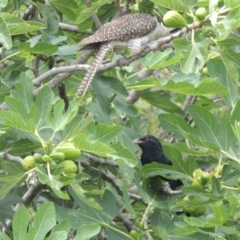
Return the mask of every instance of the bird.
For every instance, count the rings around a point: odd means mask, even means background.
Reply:
[[[90,85],[91,82],[94,77],[97,70],[104,58],[107,53],[111,48],[128,47],[131,53],[135,53],[140,52],[142,46],[158,38],[170,35],[173,30],[172,28],[165,27],[163,23],[158,21],[157,18],[149,14],[141,13],[137,13],[133,14],[127,14],[101,26],[93,35],[86,38],[80,41],[77,45],[99,45],[99,50],[95,58],[89,67],[76,93],[74,98],[80,96],[84,97],[85,94]]]
[[[141,158],[140,158],[142,165],[143,166],[150,163],[155,162],[168,165],[172,165],[172,162],[164,155],[163,148],[161,144],[156,137],[155,137],[151,135],[146,135],[133,140],[133,143],[138,144],[142,151]],[[174,191],[175,188],[182,185],[182,184],[181,180],[176,180],[168,179],[161,177],[162,180],[166,181],[163,188],[164,192],[165,192],[169,194],[178,194],[182,192],[183,191],[179,190]],[[157,177],[153,177],[151,182],[159,180],[158,175]]]

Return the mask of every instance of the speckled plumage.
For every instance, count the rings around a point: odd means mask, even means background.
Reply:
[[[80,45],[96,45],[100,48],[95,60],[91,64],[80,85],[75,96],[76,99],[79,96],[84,96],[94,77],[97,70],[105,56],[108,51],[112,48],[123,48],[128,47],[131,53],[136,53],[140,52],[143,46],[151,41],[156,39],[160,37],[166,36],[170,33],[170,29],[166,27],[161,23],[159,23],[155,17],[148,14],[140,13],[134,14],[128,14],[114,20],[110,22],[105,24],[101,27],[91,36],[84,39],[77,44]]]
[[[150,33],[157,27],[157,23],[158,23],[156,18],[148,14],[140,13],[136,13],[138,14],[128,14],[116,19],[113,21],[106,24],[105,24],[101,27],[91,36],[84,39],[77,44],[82,45],[83,45],[87,44],[105,42],[114,41],[127,41],[133,39],[142,37]]]

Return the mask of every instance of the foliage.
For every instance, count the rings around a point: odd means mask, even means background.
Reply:
[[[0,223],[2,229],[0,239],[49,239],[102,239],[149,239],[178,240],[193,239],[240,239],[240,201],[239,197],[240,179],[240,142],[239,53],[240,2],[232,0],[201,1],[153,0],[131,1],[129,8],[132,12],[147,12],[162,18],[168,10],[175,10],[187,21],[188,29],[181,35],[172,34],[172,39],[167,37],[158,41],[158,51],[151,52],[151,47],[156,47],[153,42],[134,58],[126,58],[112,52],[107,55],[108,61],[100,67],[105,70],[97,73],[85,98],[73,98],[84,74],[86,57],[86,52],[75,44],[86,37],[89,29],[96,30],[96,26],[90,15],[94,15],[103,23],[109,22],[121,8],[126,9],[126,1],[92,1],[92,6],[87,7],[84,1],[64,0],[34,1],[6,0],[0,2],[0,34],[1,54],[0,67],[1,71],[0,96]],[[137,157],[139,149],[131,140],[147,133],[158,137],[163,145],[165,154],[173,163],[173,167],[154,163],[141,167]],[[149,178],[156,175],[183,180],[183,194],[167,196],[162,191],[156,191],[149,186]],[[65,155],[54,154],[66,143],[77,153],[64,160]],[[24,168],[21,163],[28,156],[38,156],[39,161]],[[71,160],[74,171],[68,171],[58,163]],[[195,11],[203,7],[208,11],[202,16],[194,16]],[[137,102],[131,96],[136,92],[141,94]],[[138,194],[128,192],[135,186]],[[123,55],[130,56],[129,51],[125,50]],[[87,63],[95,59],[93,54]],[[127,64],[120,64],[124,58]]]

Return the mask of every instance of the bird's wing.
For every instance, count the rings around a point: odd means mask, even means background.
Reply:
[[[120,41],[125,41],[136,38],[142,37],[148,34],[153,31],[156,27],[157,26],[157,22],[156,18],[148,14],[144,14],[140,13],[141,14],[128,14],[117,19],[104,25],[97,30],[96,33],[91,36],[84,39],[77,44],[81,45],[99,42]]]

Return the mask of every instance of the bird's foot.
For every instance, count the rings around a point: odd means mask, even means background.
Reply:
[[[169,183],[167,182],[165,183],[164,183],[163,187],[163,191],[167,194],[172,195],[181,194],[182,192],[181,188],[180,190],[172,190]]]

